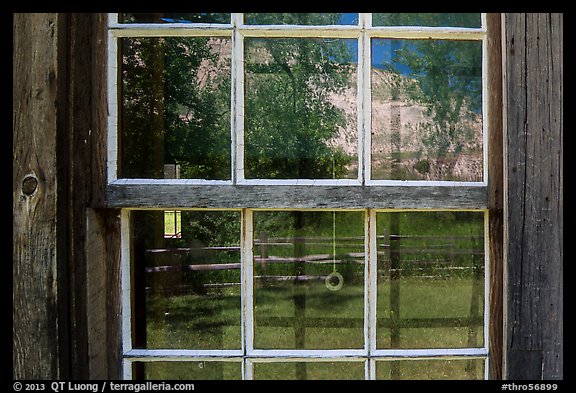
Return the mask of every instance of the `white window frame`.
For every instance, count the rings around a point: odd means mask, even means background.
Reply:
[[[309,350],[303,349],[259,349],[254,347],[254,322],[253,305],[254,281],[253,248],[254,236],[253,213],[264,209],[241,209],[241,248],[241,349],[224,350],[137,349],[132,348],[131,287],[131,269],[130,218],[131,209],[123,209],[121,216],[121,236],[122,240],[121,255],[122,297],[122,323],[124,378],[131,379],[133,362],[168,361],[233,361],[242,362],[242,379],[252,379],[254,362],[315,361],[365,361],[366,379],[376,379],[375,362],[379,360],[426,359],[457,359],[462,360],[483,359],[485,364],[485,380],[488,376],[489,332],[489,308],[487,302],[489,298],[489,241],[484,241],[484,312],[483,347],[473,348],[381,349],[376,346],[377,302],[377,251],[376,214],[383,212],[413,212],[417,210],[349,209],[335,211],[355,211],[364,213],[365,258],[364,285],[364,348],[354,349]],[[488,239],[488,211],[484,210],[484,239]],[[445,212],[451,209],[433,210],[424,210]],[[326,209],[307,209],[305,210],[326,211]]]
[[[482,13],[482,28],[400,26],[396,27],[373,27],[371,14],[359,13],[359,25],[317,26],[274,25],[259,26],[243,24],[243,13],[232,13],[230,24],[181,23],[159,24],[119,24],[117,14],[109,14],[108,45],[108,127],[107,194],[109,207],[121,207],[121,270],[123,364],[124,378],[132,378],[132,362],[169,361],[229,361],[242,363],[242,379],[252,379],[254,363],[281,361],[364,361],[366,379],[376,379],[376,361],[400,359],[484,359],[485,378],[488,378],[489,330],[489,243],[487,197],[488,172],[487,65],[487,46],[486,17]],[[129,179],[117,177],[118,159],[118,39],[124,37],[156,37],[161,36],[218,36],[232,38],[231,102],[231,180],[177,179]],[[281,37],[350,38],[358,40],[357,99],[358,149],[358,179],[244,179],[244,94],[244,71],[244,41],[245,37]],[[370,54],[372,38],[472,40],[482,41],[483,178],[481,182],[376,180],[371,179],[371,144],[370,137],[371,117]],[[363,211],[365,218],[365,255],[364,348],[349,350],[267,350],[254,348],[253,281],[253,211],[270,209],[293,210],[310,210]],[[242,344],[239,350],[173,350],[132,348],[130,217],[132,209],[220,209],[241,211],[241,326]],[[484,344],[482,348],[394,349],[377,349],[376,344],[376,213],[381,212],[470,210],[484,213],[484,276]],[[298,198],[274,198],[292,192]]]
[[[488,178],[487,163],[487,111],[486,62],[487,40],[485,14],[482,14],[482,28],[438,27],[372,26],[372,15],[368,13],[359,13],[359,25],[311,26],[283,25],[244,25],[242,13],[232,13],[231,24],[175,23],[160,24],[118,23],[117,14],[109,14],[108,98],[109,102],[108,133],[108,154],[107,177],[109,184],[154,184],[213,185],[303,185],[349,186],[372,185],[405,186],[473,186],[486,187]],[[117,38],[128,37],[172,37],[186,37],[215,36],[232,38],[231,71],[231,180],[180,179],[167,181],[163,179],[117,179],[118,147],[118,105]],[[357,93],[357,120],[358,140],[357,151],[359,166],[357,179],[245,179],[244,172],[244,95],[238,92],[244,92],[244,38],[252,37],[346,38],[358,40]],[[371,180],[371,140],[369,131],[371,126],[370,42],[371,38],[412,39],[476,40],[482,42],[483,61],[482,70],[483,144],[483,180],[478,182],[455,181],[397,180]]]

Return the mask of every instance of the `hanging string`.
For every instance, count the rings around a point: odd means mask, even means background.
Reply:
[[[333,211],[333,226],[332,230],[333,240],[332,244],[333,248],[333,272],[336,272],[336,211]],[[332,174],[334,180],[335,178],[335,163],[334,154],[332,151]]]

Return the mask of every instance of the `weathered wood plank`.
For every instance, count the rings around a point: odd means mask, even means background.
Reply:
[[[69,276],[68,292],[70,331],[70,360],[73,365],[73,377],[83,379],[93,378],[108,379],[108,357],[114,349],[108,346],[108,318],[106,314],[100,315],[102,304],[113,291],[109,286],[106,267],[107,256],[103,250],[114,255],[114,250],[109,248],[110,238],[106,230],[111,229],[114,234],[115,229],[105,225],[106,212],[92,209],[103,205],[106,161],[107,103],[105,61],[107,50],[106,14],[86,13],[64,14],[68,31],[66,64],[68,78],[65,98],[66,126],[60,131],[61,169],[59,180],[64,185],[59,194],[60,200],[66,200],[58,224],[65,229],[68,240],[63,250],[66,254]],[[105,310],[114,310],[107,303]]]
[[[107,304],[106,300],[109,290],[107,283],[107,271],[106,256],[107,250],[105,238],[105,226],[99,216],[94,209],[88,209],[86,218],[87,236],[91,240],[85,243],[86,265],[86,308],[91,311],[86,314],[87,335],[88,351],[88,373],[92,379],[108,379],[106,368],[102,366],[107,364],[107,349],[106,345],[108,337],[107,324]]]
[[[68,15],[70,36],[69,45],[70,82],[69,87],[69,126],[68,130],[69,156],[67,175],[70,179],[69,190],[72,209],[68,217],[71,243],[69,247],[71,280],[75,284],[71,289],[72,298],[71,317],[76,328],[71,332],[72,357],[76,363],[75,377],[89,379],[118,379],[121,375],[121,359],[122,353],[120,315],[120,228],[119,209],[101,209],[105,204],[107,137],[107,75],[106,71],[107,41],[107,13],[74,13]]]
[[[13,274],[13,379],[56,379],[60,378],[59,325],[65,323],[58,318],[58,300],[57,219],[57,158],[56,153],[58,121],[56,103],[58,95],[58,14],[31,14],[14,14],[13,39]]]
[[[489,334],[489,379],[502,379],[503,321],[503,195],[504,191],[503,178],[503,132],[502,61],[502,42],[501,13],[488,13],[486,17],[487,31],[487,76],[488,106],[487,110],[488,124],[488,201],[489,213],[488,218],[489,248],[489,299],[488,304],[490,321],[488,330]]]
[[[487,187],[464,186],[462,187],[424,186],[419,187],[397,186],[274,186],[230,185],[212,185],[138,184],[110,184],[107,188],[107,199],[109,207],[146,208],[216,208],[229,209],[252,208],[290,208],[294,209],[323,208],[349,209],[360,208],[399,209],[434,209],[484,209],[487,205]]]
[[[119,234],[120,219],[118,210],[91,209],[87,210],[86,224],[87,228],[87,236],[90,240],[85,246],[87,268],[86,273],[86,291],[87,307],[86,322],[88,327],[86,340],[88,345],[88,374],[90,379],[118,379],[120,375],[121,356],[120,295],[120,265],[119,261],[120,239]]]
[[[506,321],[508,330],[506,359],[507,377],[513,379],[563,379],[563,206],[563,112],[562,78],[563,14],[543,14],[506,14],[506,70],[507,122],[506,129],[507,165],[506,226],[505,239],[508,245],[506,254],[508,295]],[[527,374],[527,367],[533,371]]]
[[[92,30],[92,24],[88,14],[66,14],[69,35],[68,42],[68,72],[69,76],[67,100],[67,129],[63,132],[61,146],[65,146],[65,170],[59,178],[66,181],[66,187],[60,196],[67,199],[66,213],[60,225],[66,225],[69,239],[66,249],[69,268],[70,336],[71,349],[70,354],[71,362],[75,365],[74,372],[76,378],[87,379],[89,372],[87,318],[88,303],[86,287],[87,256],[84,251],[90,242],[98,243],[100,239],[94,237],[88,240],[86,230],[87,220],[86,209],[91,187],[90,148],[92,144],[89,135],[92,115],[90,109],[90,104],[92,97],[92,85],[87,77],[91,72],[92,45],[88,36]]]

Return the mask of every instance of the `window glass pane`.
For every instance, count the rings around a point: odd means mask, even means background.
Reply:
[[[164,238],[181,238],[181,211],[177,210],[170,210],[168,211],[164,211]]]
[[[229,38],[200,37],[196,38],[155,38],[124,38],[120,40],[121,56],[121,103],[119,132],[120,140],[120,177],[135,178],[173,178],[230,179],[230,64],[231,42]]]
[[[244,16],[244,23],[250,25],[329,25],[353,25],[358,24],[358,13],[246,13]]]
[[[241,362],[219,361],[210,360],[208,361],[181,361],[137,362],[133,362],[133,379],[138,380],[242,380],[241,367]]]
[[[237,349],[241,348],[240,253],[240,213],[223,211],[181,211],[181,238],[164,238],[164,211],[133,211],[132,218],[133,308],[134,325],[133,330],[134,348],[167,349]]]
[[[373,26],[417,26],[440,27],[466,27],[477,28],[481,27],[481,13],[373,13]]]
[[[364,362],[338,362],[334,361],[310,362],[261,363],[254,363],[254,379],[259,380],[363,380],[365,376],[364,366]]]
[[[447,348],[482,347],[484,330],[484,272],[485,268],[484,251],[484,212],[397,212],[397,213],[377,213],[378,277],[377,300],[377,348]]]
[[[230,17],[230,13],[121,13],[118,18],[120,23],[224,23],[228,24],[231,22]]]
[[[357,92],[357,40],[345,39],[282,38],[275,39],[247,38],[245,42],[246,68],[245,103],[245,178],[305,179],[358,178],[358,161],[357,148],[358,144],[356,98]]]
[[[381,380],[480,380],[484,379],[484,359],[479,359],[426,359],[422,360],[402,360],[380,361],[376,361],[376,379]]]
[[[372,53],[371,87],[372,91],[372,179],[411,180],[483,181],[482,70],[482,41],[416,40],[372,39]]]
[[[255,328],[254,348],[306,349],[364,348],[364,343],[364,231],[364,212],[304,212],[298,211],[282,212],[278,211],[270,212],[256,211],[254,215],[254,304]]]

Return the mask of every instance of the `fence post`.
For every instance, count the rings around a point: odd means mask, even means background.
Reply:
[[[399,213],[390,213],[390,245],[389,249],[390,259],[390,308],[391,330],[391,348],[400,348],[400,275],[401,277],[400,268],[401,261],[400,256],[400,218]],[[391,379],[400,379],[400,364],[397,360],[391,363]],[[392,240],[392,234],[397,234]]]
[[[260,248],[261,265],[260,270],[262,275],[266,274],[267,267],[268,249],[268,237],[266,232],[262,231],[259,236]]]
[[[294,271],[295,281],[293,285],[294,291],[293,299],[294,305],[295,322],[294,326],[295,334],[295,349],[305,349],[306,325],[305,316],[306,302],[306,293],[305,288],[297,277],[305,274],[305,265],[302,259],[305,253],[305,239],[303,230],[304,226],[304,218],[302,212],[295,212],[294,237],[294,243],[293,247],[294,256],[298,261],[294,263]],[[306,362],[296,363],[296,375],[298,380],[305,380],[307,375]]]

